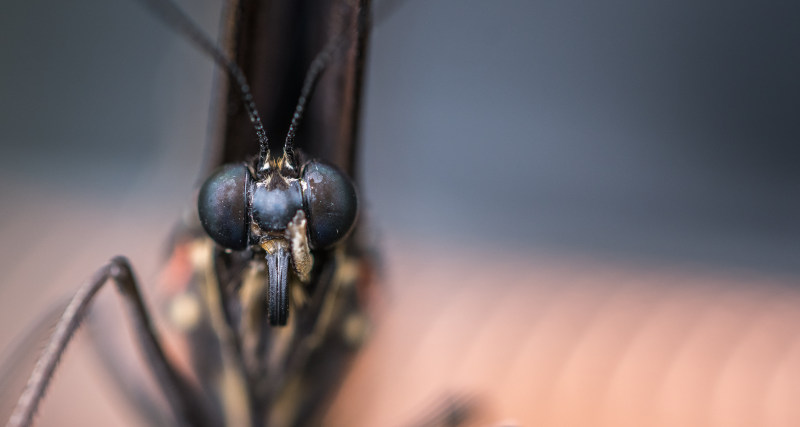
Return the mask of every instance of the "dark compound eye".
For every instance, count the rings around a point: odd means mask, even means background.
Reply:
[[[224,247],[235,250],[242,250],[247,247],[248,239],[247,210],[247,191],[252,179],[246,166],[242,164],[223,165],[207,179],[200,189],[198,200],[198,212],[202,225],[211,238]]]
[[[355,187],[349,178],[333,166],[313,161],[306,164],[302,173],[302,178],[307,184],[303,196],[308,216],[308,228],[311,246],[316,249],[324,249],[336,243],[348,234],[354,225],[358,211],[358,205]]]
[[[253,219],[262,230],[269,231],[276,231],[286,229],[287,225],[292,219],[298,210],[302,210],[302,192],[300,184],[297,180],[291,180],[280,186],[271,186],[257,185],[253,191],[252,206],[251,210]]]

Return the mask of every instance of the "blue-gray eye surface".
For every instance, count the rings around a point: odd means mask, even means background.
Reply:
[[[339,170],[333,166],[318,162],[310,162],[303,169],[302,176],[307,185],[304,198],[308,215],[308,229],[312,247],[316,249],[323,249],[331,246],[347,235],[353,227],[358,213],[358,204],[356,190],[351,180]]]
[[[233,250],[242,250],[247,247],[248,239],[248,228],[246,223],[247,207],[247,189],[250,178],[249,172],[246,166],[242,164],[234,164],[232,165],[224,165],[211,175],[201,187],[198,198],[198,213],[203,227],[212,239],[220,245]]]
[[[302,194],[300,184],[297,180],[289,181],[288,187],[278,188],[269,188],[261,185],[257,186],[253,193],[252,214],[254,220],[262,230],[273,231],[284,230],[292,219],[298,210],[302,210]]]

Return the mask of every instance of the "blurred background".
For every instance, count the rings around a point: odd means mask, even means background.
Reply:
[[[798,425],[800,412],[793,394],[800,386],[800,147],[800,48],[800,4],[717,1],[604,2],[407,0],[396,5],[378,1],[368,67],[361,156],[365,213],[385,262],[385,308],[328,421],[332,425],[397,425],[444,396],[466,393],[477,400],[479,426],[514,420],[524,425]],[[179,217],[190,212],[210,126],[214,66],[131,0],[79,0],[67,3],[33,0],[8,4],[0,18],[0,240],[0,353],[48,306],[74,289],[95,269],[116,253],[129,256],[145,281],[155,278],[166,236]],[[93,355],[80,344],[70,350],[41,413],[42,426],[137,422],[107,391],[109,381],[95,372]],[[208,31],[216,33],[220,0],[181,2]],[[75,401],[92,402],[89,408],[75,408]]]

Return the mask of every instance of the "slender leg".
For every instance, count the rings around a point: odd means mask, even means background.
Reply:
[[[0,357],[0,420],[7,420],[30,375],[36,361],[35,356],[41,352],[43,346],[51,335],[69,302],[69,299],[65,298],[46,308],[37,315],[37,319],[22,332],[8,347],[9,351],[3,353]]]
[[[39,359],[8,423],[10,427],[29,426],[37,408],[44,395],[58,363],[73,335],[86,315],[89,305],[97,293],[110,278],[115,282],[131,319],[141,349],[146,361],[174,411],[177,418],[182,424],[202,426],[208,423],[209,417],[205,417],[203,407],[197,395],[179,375],[165,357],[128,261],[123,257],[116,257],[108,264],[97,271],[86,284],[79,289],[65,310],[45,350]]]
[[[438,401],[418,419],[408,425],[411,427],[457,427],[466,424],[475,414],[477,408],[475,398],[462,395],[448,395]]]

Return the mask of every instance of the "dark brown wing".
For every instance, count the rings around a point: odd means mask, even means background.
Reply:
[[[326,70],[310,103],[296,141],[297,147],[313,158],[320,158],[337,165],[352,176],[356,172],[355,155],[367,29],[368,0],[343,1],[327,0],[276,0],[268,1],[240,0],[229,2],[225,17],[226,47],[241,67],[248,79],[273,149],[279,151],[285,136],[309,65],[314,57],[333,36],[345,31],[347,44]],[[257,153],[257,143],[253,128],[243,107],[238,91],[224,87],[225,106],[219,127],[221,144],[217,154],[218,164],[240,161]]]

